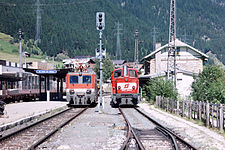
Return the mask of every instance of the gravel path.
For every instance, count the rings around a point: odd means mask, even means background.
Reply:
[[[196,147],[203,150],[224,150],[225,148],[225,137],[205,127],[197,125],[180,117],[174,116],[170,114],[155,108],[146,103],[140,103],[139,106],[140,108],[149,114],[149,116],[153,117],[153,118],[174,131],[180,135],[180,136],[185,137],[185,140],[191,143]]]
[[[125,123],[122,117],[119,113],[119,109],[114,109],[109,105],[110,101],[110,97],[105,97],[104,102],[104,109],[102,113],[99,113],[97,107],[88,109],[86,112],[77,118],[64,128],[47,142],[42,144],[38,149],[44,149],[65,150],[118,150],[125,140],[126,138],[126,130],[124,130]]]

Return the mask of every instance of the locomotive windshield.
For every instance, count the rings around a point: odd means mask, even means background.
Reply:
[[[134,70],[129,70],[129,76],[132,77],[137,77],[136,71]]]
[[[84,75],[83,78],[83,83],[86,84],[91,84],[91,76],[89,75]]]
[[[114,78],[120,77],[122,74],[122,70],[116,70],[114,73]]]
[[[70,76],[70,84],[78,84],[78,76],[72,75],[74,76]]]

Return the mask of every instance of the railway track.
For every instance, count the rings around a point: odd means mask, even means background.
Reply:
[[[16,131],[10,134],[4,136],[0,138],[0,149],[11,149],[30,150],[34,149],[39,145],[49,138],[52,135],[59,130],[64,126],[77,117],[81,114],[86,110],[89,108],[75,109],[70,108],[44,119]]]
[[[180,150],[197,150],[195,147],[188,143],[178,136],[173,132],[167,128],[163,126],[148,116],[138,109],[136,108],[119,108],[119,110],[125,119],[127,126],[128,132],[127,136],[127,140],[125,141],[123,147],[122,145],[121,150],[132,149],[148,150],[155,149],[162,149],[166,150],[171,149]]]

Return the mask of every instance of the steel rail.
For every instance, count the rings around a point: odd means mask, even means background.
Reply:
[[[128,129],[129,133],[128,134],[130,136],[128,136],[126,141],[125,141],[123,145],[120,149],[121,150],[125,150],[129,141],[131,138],[131,134],[130,133],[132,133],[138,145],[140,150],[145,150],[144,146],[143,145],[138,137],[134,131],[132,127],[127,118],[120,107],[119,106],[119,110],[122,115],[123,116],[125,120],[127,125],[128,125]]]
[[[31,124],[31,125],[24,127],[11,133],[1,137],[0,140],[1,141],[2,141],[8,138],[21,132],[34,126],[40,123],[50,119],[65,112],[70,110],[72,108],[67,108],[69,109],[66,109],[62,111],[60,111],[60,112],[53,115],[40,120],[36,122]]]
[[[171,134],[177,139],[186,145],[192,150],[199,150],[191,144],[187,142],[177,135],[172,131],[169,129],[165,127],[159,123],[155,120],[150,117],[138,109],[136,108],[134,108],[134,109],[144,116],[149,120],[158,126],[162,128],[164,129],[162,130],[165,130]]]
[[[63,123],[58,127],[54,130],[39,140],[35,143],[31,145],[28,149],[29,150],[34,150],[37,146],[41,144],[45,141],[51,136],[55,133],[61,128],[66,125],[71,121],[80,115],[89,108],[87,107],[82,110],[77,114],[72,117]]]
[[[165,129],[158,126],[155,128],[162,133],[167,136],[169,136],[169,137],[173,143],[173,146],[175,150],[179,150],[177,143],[173,135],[171,134],[166,130]]]

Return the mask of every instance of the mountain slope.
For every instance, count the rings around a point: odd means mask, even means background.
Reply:
[[[95,55],[95,48],[98,47],[99,36],[95,26],[95,14],[99,11],[104,11],[106,15],[106,27],[103,33],[103,43],[113,60],[116,52],[116,37],[115,22],[119,21],[123,26],[121,38],[121,42],[122,58],[129,61],[133,61],[134,45],[134,33],[137,28],[139,32],[139,52],[140,58],[152,51],[152,28],[157,26],[157,42],[164,44],[168,41],[169,15],[169,1],[161,0],[75,0],[40,0],[41,4],[41,23],[42,27],[41,36],[42,40],[40,46],[44,52],[52,56],[62,52],[67,53],[71,57],[78,55]],[[218,56],[219,60],[225,63],[225,57],[223,57],[225,52],[225,7],[221,3],[225,0],[179,0],[177,3],[177,37],[197,48],[205,52],[211,51]],[[0,25],[0,31],[12,35],[15,39],[19,28],[23,28],[25,40],[34,39],[36,31],[36,11],[35,0],[16,0],[2,0],[0,3],[0,16],[1,20]]]

